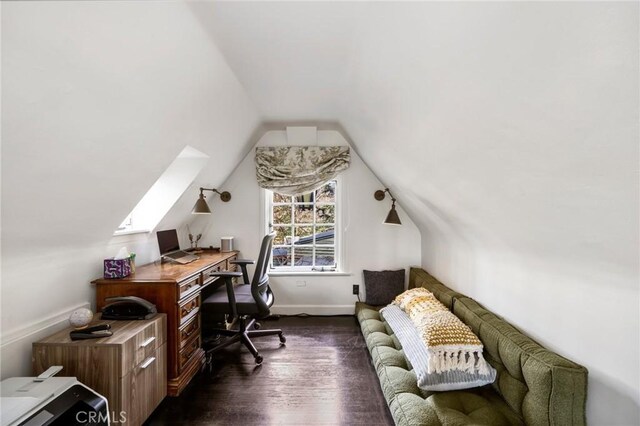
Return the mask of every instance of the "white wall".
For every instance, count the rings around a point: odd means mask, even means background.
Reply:
[[[352,162],[350,168],[340,175],[342,196],[346,202],[343,206],[345,265],[346,276],[315,275],[311,276],[292,276],[270,275],[270,284],[274,291],[276,300],[273,312],[285,314],[307,313],[312,314],[353,314],[356,297],[352,293],[352,284],[359,284],[363,289],[362,270],[400,269],[420,264],[420,233],[400,205],[399,212],[403,226],[390,226],[382,223],[390,208],[390,200],[376,201],[373,196],[375,190],[385,188],[362,161],[357,153],[351,149]],[[213,206],[211,218],[195,218],[191,226],[194,231],[207,227],[204,240],[219,246],[219,237],[233,235],[235,248],[241,250],[241,256],[251,258],[257,257],[264,230],[262,219],[261,190],[256,183],[254,158],[255,151],[251,150],[222,187],[234,196],[230,202]],[[273,130],[265,133],[256,146],[291,145],[304,145],[298,141],[288,140],[286,130]],[[332,130],[318,130],[317,145],[349,145],[340,133]],[[300,282],[304,282],[304,287],[299,286]]]
[[[587,412],[589,423],[597,425],[638,425],[637,391],[638,375],[638,291],[634,275],[620,275],[610,268],[603,268],[572,265],[559,258],[529,256],[512,247],[496,246],[480,241],[465,240],[454,235],[439,235],[441,229],[423,229],[423,251],[424,267],[449,286],[480,301],[486,307],[522,329],[540,343],[566,357],[582,364],[589,370]]]
[[[159,225],[159,229],[181,227],[195,202],[200,184],[219,185],[252,146],[251,132],[258,127],[259,117],[246,94],[207,33],[183,2],[2,2],[2,166],[1,377],[30,373],[30,342],[64,325],[69,310],[94,302],[95,292],[88,282],[102,275],[102,258],[114,255],[123,244],[138,253],[140,264],[157,258],[157,245],[154,234],[112,237],[114,230],[187,144],[211,157],[207,166]]]
[[[345,125],[367,163],[389,184],[403,189],[395,195],[421,228],[423,266],[447,285],[477,300],[551,349],[589,369],[587,420],[591,425],[640,425],[639,215],[638,3],[614,4],[595,3],[495,4],[442,8],[425,23],[405,9],[392,9],[387,18],[405,24],[399,32],[422,36],[419,51],[397,49],[389,40],[389,31],[377,41],[369,38],[352,65],[355,74],[364,76],[356,83],[362,96],[345,116]],[[382,99],[386,108],[371,108],[367,118],[359,110]],[[382,92],[378,89],[392,74],[401,75]],[[370,132],[371,123],[392,123]],[[379,62],[390,63],[386,69],[372,71]],[[407,141],[390,147],[389,140]]]

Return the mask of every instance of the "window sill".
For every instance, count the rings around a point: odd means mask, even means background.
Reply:
[[[318,271],[269,271],[268,275],[272,277],[285,276],[351,276],[352,274],[351,272],[333,271],[322,272]]]
[[[113,235],[114,236],[120,236],[127,235],[140,234],[149,233],[152,231],[148,230],[125,230],[121,231],[115,231]]]

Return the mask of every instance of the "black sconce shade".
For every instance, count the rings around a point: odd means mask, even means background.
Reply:
[[[393,197],[388,188],[383,189],[385,190],[377,190],[374,194],[374,198],[379,201],[383,200],[387,194],[384,193],[389,193],[392,200],[392,204],[391,209],[388,214],[384,222],[383,223],[387,224],[396,225],[400,225],[402,224],[399,217],[395,207],[396,199]]]
[[[224,202],[228,202],[231,198],[231,194],[226,191],[220,192],[216,189],[200,188],[200,194],[198,199],[193,207],[192,214],[211,214],[211,211],[205,199],[206,198],[203,193],[203,191],[211,191],[216,193],[220,195],[220,199]]]
[[[395,207],[395,202],[393,202],[392,205],[391,209],[388,214],[384,222],[385,224],[400,225],[402,224],[399,217]]]

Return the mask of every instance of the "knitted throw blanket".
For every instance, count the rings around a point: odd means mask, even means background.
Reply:
[[[489,368],[482,354],[483,346],[481,342],[471,329],[446,308],[432,293],[423,288],[415,288],[406,291],[400,295],[392,302],[400,307],[409,317],[415,326],[419,335],[424,342],[428,353],[428,373],[441,373],[454,370],[458,370],[471,373],[488,374]]]

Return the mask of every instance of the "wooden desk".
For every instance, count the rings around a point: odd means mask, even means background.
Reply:
[[[216,251],[206,251],[198,255],[199,259],[186,265],[157,262],[137,267],[134,275],[120,279],[97,279],[91,282],[96,285],[97,310],[100,311],[106,305],[105,298],[120,296],[138,296],[155,304],[159,312],[167,313],[167,395],[178,396],[198,371],[204,359],[204,351],[201,347],[200,326],[200,294],[202,289],[218,279],[209,277],[210,272],[224,270],[235,270],[236,266],[228,262],[237,259],[238,251],[223,253]]]

